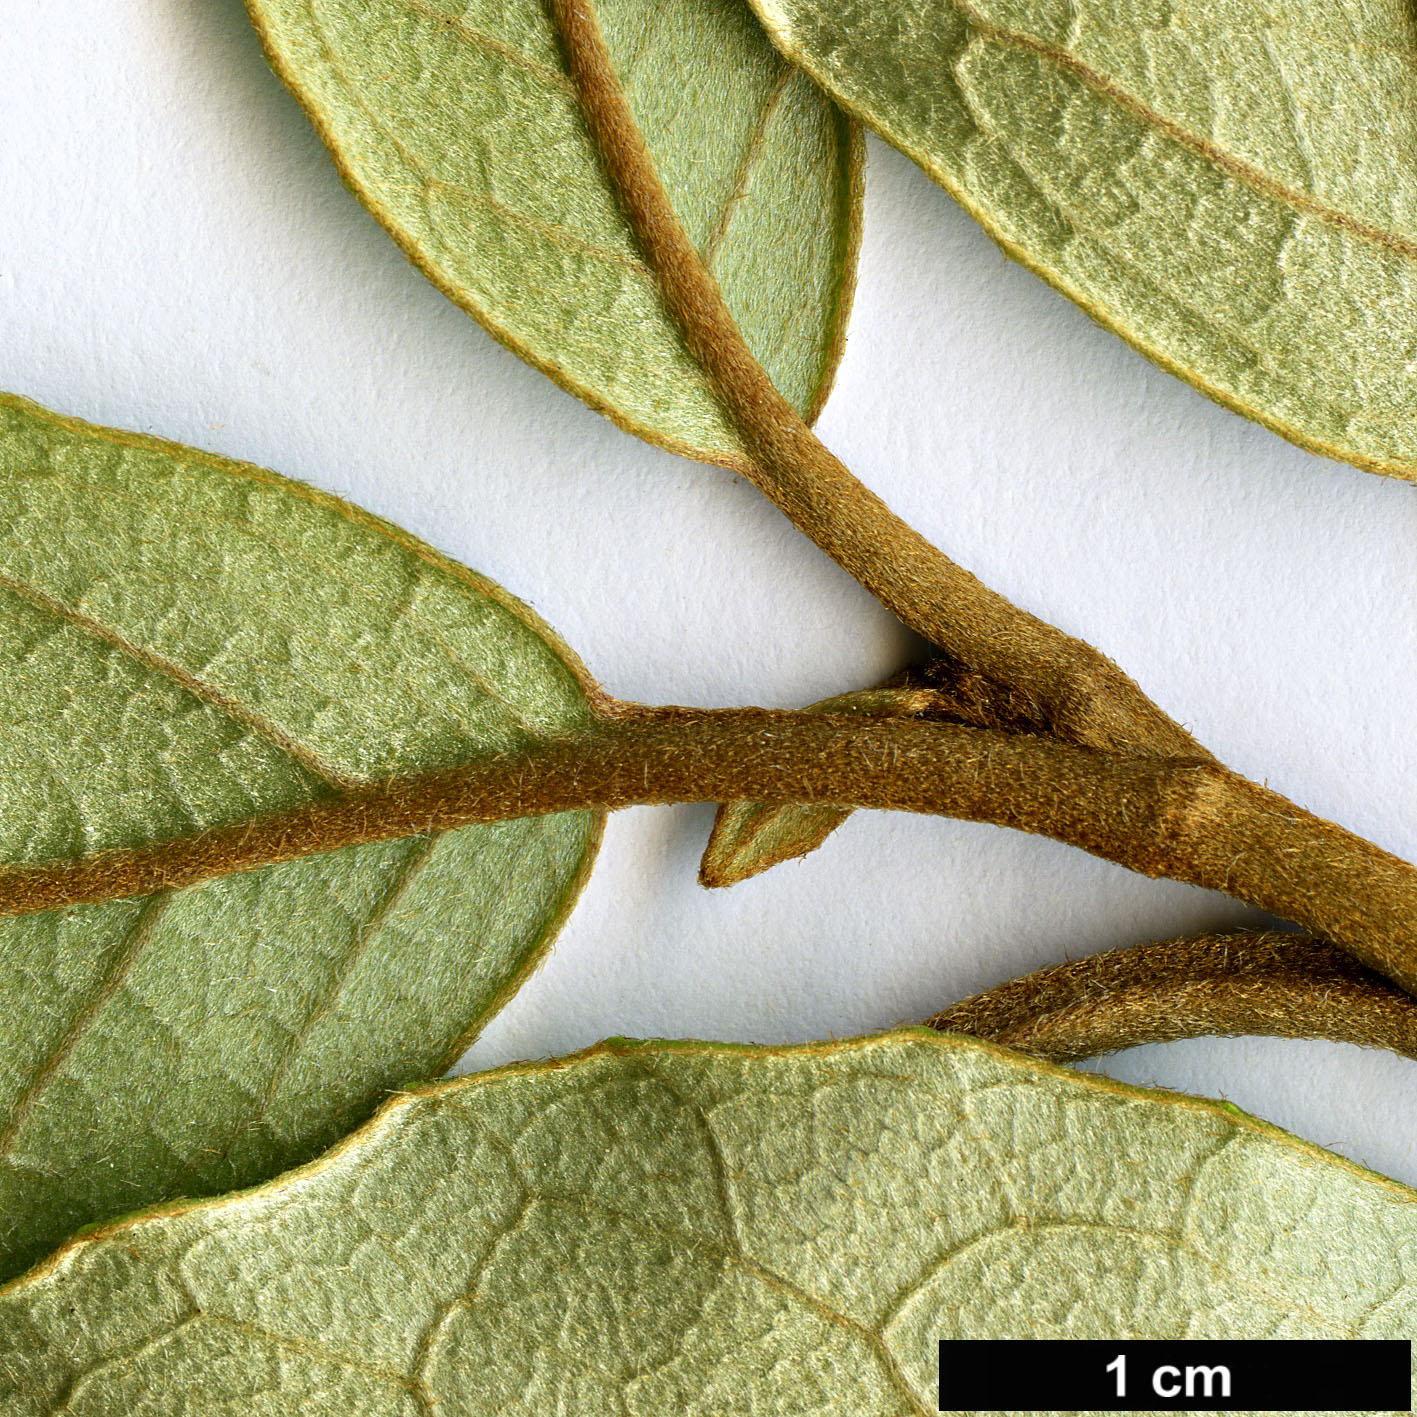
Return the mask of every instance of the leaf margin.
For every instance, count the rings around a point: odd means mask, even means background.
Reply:
[[[1398,1199],[1417,1203],[1417,1190],[1253,1114],[1223,1098],[1209,1098],[1160,1086],[1145,1087],[1032,1056],[974,1035],[939,1031],[922,1024],[910,1024],[884,1031],[798,1043],[762,1044],[682,1038],[631,1038],[614,1034],[568,1054],[521,1061],[404,1090],[383,1104],[373,1116],[315,1159],[256,1186],[231,1191],[216,1197],[181,1199],[127,1213],[82,1229],[30,1269],[0,1285],[0,1301],[53,1274],[70,1258],[93,1245],[153,1221],[180,1218],[199,1210],[217,1210],[296,1189],[315,1179],[352,1151],[376,1144],[406,1110],[422,1100],[461,1094],[511,1078],[548,1075],[600,1057],[632,1057],[642,1052],[733,1058],[808,1058],[866,1051],[875,1046],[912,1041],[946,1052],[965,1047],[998,1062],[1020,1064],[1041,1075],[1101,1095],[1160,1103],[1178,1113],[1213,1117],[1305,1156],[1334,1166],[1355,1180],[1377,1183]]]
[[[984,210],[928,151],[893,131],[886,122],[831,84],[827,71],[792,37],[792,27],[780,0],[747,0],[777,51],[824,89],[838,106],[911,161],[973,219],[1006,258],[1024,268],[1145,359],[1225,409],[1272,432],[1303,451],[1371,473],[1417,483],[1417,458],[1406,462],[1380,458],[1329,443],[1282,418],[1247,404],[1240,396],[1218,386],[1127,327],[1062,276],[1034,258],[1025,246],[1007,236]]]
[[[543,646],[552,660],[569,676],[588,718],[607,697],[575,650],[533,608],[490,577],[444,553],[406,529],[334,493],[263,466],[148,433],[113,427],[49,408],[24,395],[0,389],[0,417],[12,413],[81,442],[119,451],[130,450],[220,478],[247,482],[328,513],[448,578],[455,587],[498,608]],[[497,987],[480,993],[476,1010],[440,1019],[458,1026],[450,1037],[447,1026],[410,1035],[447,1041],[434,1057],[432,1077],[446,1073],[545,961],[580,898],[598,860],[609,815],[603,808],[574,812],[581,819],[573,868],[557,878],[555,892],[548,892],[533,933],[530,929],[510,968],[492,975]],[[361,1127],[386,1104],[388,1089],[347,1090],[341,1102],[362,1115]],[[104,901],[141,900],[144,910],[157,900],[201,890],[208,881],[190,885],[158,888],[135,896],[109,895]],[[453,960],[477,953],[480,940],[465,932],[446,939],[446,955]],[[431,833],[413,832],[397,840],[434,844],[453,832],[444,830]],[[312,1125],[319,1117],[303,1117],[305,1154],[309,1154]],[[186,1156],[182,1175],[188,1175],[201,1152]],[[158,1190],[150,1175],[144,1179],[143,1189]],[[263,1103],[257,1119],[269,1117],[271,1108]],[[0,487],[10,472],[0,470]],[[125,1172],[131,1185],[138,1172]],[[237,873],[210,878],[217,882]]]
[[[551,360],[538,356],[511,328],[458,292],[455,284],[440,277],[434,261],[423,256],[417,242],[383,218],[376,195],[364,182],[341,150],[330,124],[301,88],[275,42],[270,23],[261,15],[260,0],[242,0],[248,19],[259,38],[266,63],[313,128],[346,189],[420,274],[456,307],[474,320],[494,341],[621,430],[667,452],[746,476],[751,463],[749,456],[701,447],[648,426],[624,413],[589,386],[583,386]],[[860,121],[800,65],[788,60],[791,71],[806,75],[844,131],[842,171],[837,184],[837,199],[843,212],[840,270],[829,328],[831,332],[823,347],[821,375],[803,416],[809,426],[816,422],[833,391],[846,344],[857,288],[864,225],[865,131]],[[674,318],[665,310],[665,319],[674,326]]]

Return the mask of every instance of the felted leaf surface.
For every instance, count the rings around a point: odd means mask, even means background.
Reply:
[[[502,591],[396,529],[329,496],[244,464],[59,417],[9,395],[0,402],[0,864],[55,861],[156,842],[327,796],[342,784],[477,758],[580,726],[588,709],[581,668],[549,631]],[[396,1089],[440,1073],[539,959],[590,869],[600,821],[576,813],[347,849],[175,891],[0,920],[0,1273],[14,1274],[82,1225],[167,1198],[246,1186],[317,1154]]]
[[[744,449],[666,310],[593,144],[549,6],[538,0],[246,0],[274,66],[308,112],[352,189],[426,275],[505,344],[630,431],[706,461],[741,464]],[[622,83],[681,223],[719,282],[746,339],[782,393],[810,418],[820,409],[839,360],[854,282],[859,232],[859,136],[812,82],[780,61],[742,0],[601,0],[597,13]]]
[[[1141,0],[1108,5],[1074,0],[750,0],[780,48],[954,195],[1006,249],[1143,352],[1215,398],[1306,447],[1378,472],[1417,478],[1417,246],[1417,17],[1406,0],[1282,0],[1263,6],[1232,0],[1180,6]]]
[[[956,1337],[1409,1337],[1417,1314],[1417,1195],[1226,1107],[1053,1068],[976,1041],[911,1030],[856,1042],[781,1049],[613,1042],[572,1060],[508,1068],[396,1100],[362,1133],[314,1165],[256,1192],[128,1221],[77,1241],[0,1296],[0,1409],[9,1417],[246,1413],[512,1416],[540,1414],[921,1414],[936,1411],[936,1341]]]

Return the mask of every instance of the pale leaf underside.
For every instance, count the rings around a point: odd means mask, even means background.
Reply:
[[[260,470],[134,435],[90,427],[0,395],[0,863],[61,861],[171,838],[322,798],[340,785],[477,758],[580,726],[588,713],[582,670],[536,619],[499,590],[407,536],[338,500]],[[7,1014],[0,1049],[0,1273],[15,1273],[82,1225],[177,1194],[205,1194],[255,1182],[319,1153],[394,1090],[441,1072],[540,957],[588,870],[598,836],[598,819],[583,814],[507,823],[329,853],[180,890],[0,921],[0,986]]]
[[[498,338],[583,399],[650,441],[709,461],[742,465],[746,450],[665,307],[589,135],[555,24],[543,0],[247,0],[275,67],[305,107],[355,192],[429,278]],[[859,230],[859,136],[810,81],[779,59],[742,0],[601,0],[597,13],[625,90],[680,221],[721,286],[744,335],[782,393],[810,419],[821,408],[839,360],[854,282]]]
[[[1287,0],[1261,7],[1239,0],[1177,5],[1134,0],[1116,6],[1068,0],[751,0],[778,44],[843,103],[923,166],[1018,258],[1152,358],[1212,396],[1307,447],[1375,471],[1417,479],[1417,124],[1417,17],[1405,0]]]
[[[1144,1091],[1042,1065],[981,1043],[909,1031],[856,1042],[782,1049],[614,1042],[572,1061],[514,1067],[403,1098],[331,1156],[260,1191],[121,1223],[73,1244],[0,1296],[0,1397],[6,1417],[81,1417],[298,1410],[307,1417],[542,1414],[920,1414],[936,1411],[936,1341],[955,1337],[1408,1337],[1417,1318],[1417,1209],[1413,1193],[1219,1104]]]

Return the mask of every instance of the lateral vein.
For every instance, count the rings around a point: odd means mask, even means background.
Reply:
[[[73,1021],[68,1031],[36,1071],[29,1084],[16,1100],[0,1134],[0,1158],[13,1148],[26,1117],[102,1011],[127,981],[146,947],[151,931],[174,897],[174,893],[168,892],[153,897],[142,910],[134,923],[126,948],[108,968],[95,991]]]
[[[1360,220],[1319,199],[1292,188],[1214,142],[1189,131],[1183,124],[1164,116],[1071,53],[1029,35],[999,27],[980,15],[967,0],[950,1],[973,30],[994,43],[1028,50],[1065,71],[1136,118],[1219,167],[1233,177],[1274,200],[1413,261],[1417,261],[1417,242],[1371,223]]]
[[[407,8],[437,23],[487,54],[496,57],[547,84],[568,91],[574,91],[574,85],[568,76],[549,68],[481,30],[469,25],[463,20],[438,10],[424,0],[402,0]]]
[[[718,252],[728,232],[732,219],[745,195],[752,172],[763,147],[770,121],[794,75],[790,67],[784,66],[778,79],[767,94],[756,121],[741,163],[721,210],[714,230],[703,252],[703,260],[707,270],[714,271]]]
[[[134,643],[115,630],[63,601],[6,574],[0,572],[0,588],[8,590],[32,604],[115,648],[136,662],[166,678],[197,698],[217,708],[337,790],[348,790],[360,784],[360,779],[345,773],[325,762],[308,748],[247,706],[148,647]]]

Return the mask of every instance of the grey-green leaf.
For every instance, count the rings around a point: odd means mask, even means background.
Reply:
[[[744,448],[665,309],[594,147],[548,5],[536,0],[246,0],[274,66],[308,112],[354,192],[430,279],[509,347],[625,428],[670,449],[731,466],[743,464]],[[859,237],[860,139],[852,124],[808,80],[778,59],[743,0],[599,0],[598,15],[628,98],[682,224],[718,281],[749,343],[781,391],[810,419],[824,403],[840,357],[854,284]]]
[[[259,1191],[119,1223],[73,1243],[0,1296],[0,1410],[8,1417],[117,1417],[262,1412],[353,1417],[726,1414],[922,1414],[936,1411],[937,1341],[943,1338],[1409,1337],[1417,1320],[1417,1195],[1220,1104],[1140,1090],[1041,1064],[976,1041],[912,1030],[854,1042],[780,1049],[614,1042],[573,1060],[508,1068],[393,1102],[372,1125],[318,1163]]]
[[[585,722],[589,681],[573,656],[533,615],[497,588],[407,535],[334,498],[261,470],[140,436],[85,425],[0,395],[0,864],[70,860],[112,848],[145,845],[328,795],[341,784],[476,759]],[[177,1195],[207,1194],[257,1182],[321,1152],[393,1091],[442,1072],[540,959],[591,867],[600,821],[578,813],[353,848],[176,891],[0,920],[0,1274],[14,1274],[82,1225]]]
[[[852,809],[828,804],[735,802],[721,804],[700,864],[700,883],[711,888],[734,885],[784,862],[810,854],[850,817]],[[889,717],[914,713],[930,702],[918,690],[904,687],[879,687],[836,696],[813,704],[803,711]]]
[[[775,41],[844,104],[924,167],[1012,254],[1150,357],[1218,400],[1306,447],[1370,470],[1417,479],[1417,23],[1407,0],[1281,0],[1265,6],[1229,0],[1180,7],[1137,0],[1115,4],[1081,0],[751,0]]]

